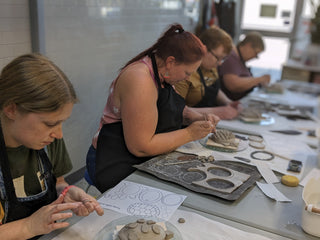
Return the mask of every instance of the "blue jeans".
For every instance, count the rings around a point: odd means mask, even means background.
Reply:
[[[86,170],[87,168],[88,175],[90,179],[86,179],[91,185],[95,185],[94,178],[95,180],[95,169],[96,153],[96,149],[91,145],[87,153],[86,160]],[[90,181],[91,179],[91,183]]]

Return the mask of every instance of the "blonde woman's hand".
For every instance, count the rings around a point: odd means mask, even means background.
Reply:
[[[68,203],[63,203],[63,199],[64,199],[63,195],[60,195],[57,200],[48,205],[44,206],[35,212],[30,216],[24,219],[25,221],[26,232],[26,236],[30,236],[30,238],[34,236],[50,233],[51,231],[69,226],[69,222],[59,222],[62,220],[72,217],[72,212],[63,212],[63,211],[76,209],[82,204],[78,202]]]
[[[210,113],[208,115],[207,113],[204,117],[206,118],[204,119],[208,121],[213,125],[213,129],[212,132],[215,132],[216,130],[216,126],[220,120],[220,117],[214,114]]]
[[[214,112],[215,110],[215,114],[219,116],[219,118],[223,119],[224,120],[228,120],[233,119],[238,116],[239,113],[237,109],[229,105],[225,105],[227,106],[223,106],[215,107]]]
[[[73,211],[76,215],[81,216],[86,216],[93,212],[94,211],[96,211],[98,215],[102,216],[104,213],[104,211],[96,199],[88,194],[80,188],[76,187],[71,187],[66,194],[64,198],[64,202],[67,203],[77,202],[81,202],[81,203],[77,208],[73,209]]]

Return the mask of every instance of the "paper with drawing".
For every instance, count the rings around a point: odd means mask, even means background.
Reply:
[[[128,181],[121,181],[119,184],[109,191],[104,194],[98,201],[102,207],[130,215],[153,216],[164,220],[168,220],[172,215],[175,211],[182,203],[185,200],[186,196],[177,194],[159,189],[140,184],[135,183]]]

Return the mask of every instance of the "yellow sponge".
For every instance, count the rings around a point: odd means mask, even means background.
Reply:
[[[284,175],[283,177],[282,175],[281,182],[281,183],[287,186],[295,187],[299,185],[299,179],[297,177],[290,175]]]

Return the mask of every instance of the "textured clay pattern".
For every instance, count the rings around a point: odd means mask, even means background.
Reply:
[[[170,231],[165,231],[161,226],[156,224],[156,222],[152,220],[139,219],[135,222],[129,223],[122,228],[119,232],[117,236],[116,240],[168,240],[173,238],[174,234]]]

